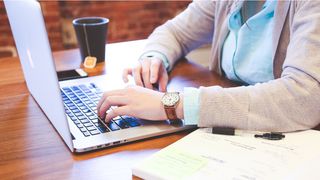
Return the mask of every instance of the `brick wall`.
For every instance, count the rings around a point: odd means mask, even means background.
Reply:
[[[147,38],[154,28],[175,16],[184,9],[185,9],[190,2],[190,0],[183,1],[42,1],[41,5],[51,46],[54,51],[76,47],[76,41],[71,21],[75,18],[89,16],[98,16],[110,18],[107,40],[109,42],[115,42],[133,40]],[[6,49],[14,48],[15,46],[4,7],[3,2],[0,1],[0,56],[8,56]]]
[[[65,49],[62,40],[62,30],[61,17],[60,6],[59,1],[43,1],[42,3],[41,1],[41,6],[45,21],[49,39],[52,50],[55,51]]]

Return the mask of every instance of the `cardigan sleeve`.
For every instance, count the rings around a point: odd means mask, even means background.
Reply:
[[[214,20],[215,2],[209,1],[198,0],[191,3],[187,8],[187,9],[171,20],[168,21],[164,24],[155,29],[152,34],[148,38],[147,43],[144,52],[153,51],[157,51],[162,53],[168,58],[169,64],[169,70],[171,70],[176,60],[196,48],[203,44],[211,43],[212,39],[214,26]]]
[[[314,127],[320,123],[320,4],[314,1],[296,2],[295,13],[290,24],[290,40],[285,61],[283,65],[283,70],[280,78],[264,83],[259,83],[252,86],[246,86],[231,88],[223,88],[218,86],[206,87],[200,87],[199,127],[224,126],[245,129],[267,131],[292,131],[308,129]]]

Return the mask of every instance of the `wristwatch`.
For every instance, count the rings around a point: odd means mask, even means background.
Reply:
[[[163,96],[161,101],[164,107],[164,109],[166,113],[168,119],[171,120],[177,120],[178,118],[176,112],[176,107],[180,99],[179,92],[166,92]]]

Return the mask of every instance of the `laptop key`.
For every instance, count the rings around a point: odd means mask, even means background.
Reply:
[[[109,128],[113,131],[121,130],[120,129],[120,127],[113,121],[111,121],[107,124]]]
[[[87,131],[83,132],[83,133],[85,137],[90,136],[90,133]]]
[[[109,131],[106,127],[102,122],[99,121],[93,124],[99,129],[101,133],[109,132]]]
[[[73,101],[78,101],[80,99],[77,97],[75,97],[70,99]]]
[[[85,106],[81,106],[80,109],[82,110],[86,110],[88,108]]]
[[[123,129],[128,128],[129,128],[128,124],[123,120],[122,119],[120,120],[115,120],[115,122],[119,127]]]
[[[67,114],[70,118],[72,117],[76,117],[71,113]]]
[[[94,115],[90,116],[89,117],[90,120],[98,118],[98,116]]]
[[[91,135],[96,135],[101,133],[97,130],[92,130],[94,131],[89,131]]]
[[[76,110],[77,108],[77,107],[73,105],[69,107],[71,111],[72,110]]]
[[[88,123],[90,123],[90,121],[86,119],[81,119],[83,120],[80,120],[83,124]]]
[[[109,130],[104,126],[99,126],[97,127],[101,133],[109,132]]]
[[[75,105],[71,102],[72,103],[66,103],[67,106],[70,107]]]
[[[77,113],[82,112],[78,109],[73,109],[72,111],[73,113]]]
[[[79,95],[79,96],[81,99],[86,98],[86,95],[82,94]]]
[[[71,95],[73,95],[75,94],[71,91],[69,91],[65,94],[69,96]]]
[[[92,112],[87,108],[82,111],[85,113],[87,113]]]
[[[77,124],[75,125],[79,128],[85,127],[81,124]]]
[[[94,123],[98,123],[99,121],[99,119],[97,118],[90,120]]]
[[[78,119],[74,116],[73,116],[69,118],[73,121],[76,121]]]
[[[81,90],[76,86],[72,86],[71,89],[75,91],[77,90]]]
[[[89,126],[88,128],[87,126],[87,130],[92,131],[97,129],[93,126]]]
[[[82,127],[83,128],[79,128],[81,132],[86,132],[87,131],[86,128]]]
[[[77,103],[77,104],[79,107],[84,106],[85,106],[82,102],[81,103]]]
[[[94,113],[92,113],[91,111],[87,113],[85,113],[87,117],[88,115],[89,117],[94,115]]]
[[[78,119],[81,120],[86,119],[86,117],[82,115],[83,116],[78,116]]]
[[[74,124],[81,124],[80,121],[76,120],[72,122],[76,123]]]
[[[137,119],[133,117],[125,116],[127,117],[123,117],[123,118],[131,128],[132,127],[140,126],[141,124],[137,122]]]
[[[70,88],[68,87],[63,87],[62,89],[66,91],[70,91]]]
[[[91,122],[87,123],[82,124],[86,127],[94,126],[90,123]]]
[[[81,116],[84,115],[80,112],[76,112],[78,113],[74,113],[76,117],[77,116]]]

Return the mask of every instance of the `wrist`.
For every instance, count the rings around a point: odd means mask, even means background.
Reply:
[[[184,115],[183,111],[184,113],[183,108],[183,94],[181,93],[179,93],[180,99],[178,103],[176,108],[176,112],[178,119],[184,119]]]
[[[166,114],[168,120],[176,120],[182,118],[183,118],[183,100],[181,100],[182,94],[181,96],[179,92],[166,92],[163,96],[161,100],[162,104],[163,104],[163,108]]]

